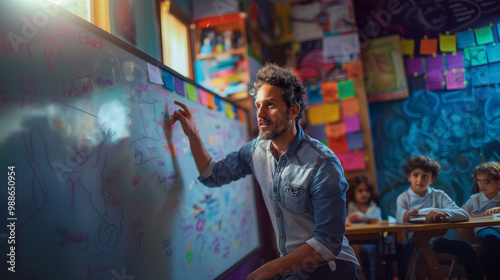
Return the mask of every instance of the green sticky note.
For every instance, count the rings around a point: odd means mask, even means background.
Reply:
[[[187,96],[190,100],[197,101],[197,94],[195,86],[189,83],[186,83],[186,86]]]
[[[471,66],[475,66],[487,64],[488,62],[487,58],[486,47],[484,46],[477,46],[479,47],[475,47],[469,48],[470,56]]]
[[[492,29],[491,26],[486,26],[486,27],[475,29],[476,40],[478,45],[482,45],[492,43],[494,42]]]
[[[345,80],[347,81],[342,81],[338,82],[338,89],[339,97],[340,99],[344,99],[352,97],[356,96],[355,95],[354,85],[352,80]]]

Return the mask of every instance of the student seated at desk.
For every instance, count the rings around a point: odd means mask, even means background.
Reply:
[[[474,172],[474,177],[480,192],[472,195],[468,201],[462,207],[473,216],[485,216],[500,213],[500,163],[496,162],[488,162],[477,166]],[[481,227],[473,229],[478,241],[482,248],[484,254],[482,260],[486,273],[487,279],[498,279],[500,276],[500,225],[493,227]]]
[[[426,222],[430,223],[444,221],[454,222],[469,221],[469,214],[463,209],[457,206],[456,204],[445,192],[429,187],[439,175],[440,167],[439,163],[432,159],[426,156],[417,156],[410,159],[405,166],[405,173],[411,185],[409,189],[398,196],[397,201],[397,223],[403,224],[407,224],[412,216],[425,215]],[[448,253],[456,256],[463,267],[469,279],[483,279],[477,254],[470,243],[462,240],[454,240],[443,237],[437,237],[430,240],[433,245],[434,252],[439,253]],[[408,242],[404,247],[405,260],[404,267],[400,273],[405,274],[407,267],[415,246],[415,242]],[[407,241],[411,241],[413,233],[409,232],[406,237]]]
[[[348,202],[347,211],[346,225],[353,223],[368,223],[381,220],[381,211],[378,205],[378,199],[371,181],[365,176],[358,176],[348,180],[349,188],[346,194]],[[370,280],[375,279],[375,266],[373,256],[376,248],[376,244],[363,244],[360,248],[359,255],[360,255],[363,271],[365,275],[365,279]]]

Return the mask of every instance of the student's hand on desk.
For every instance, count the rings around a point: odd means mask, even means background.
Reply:
[[[486,216],[495,214],[500,213],[500,207],[493,207],[495,208],[491,208],[485,211],[484,214]]]
[[[181,123],[183,130],[186,135],[186,136],[190,137],[197,134],[197,131],[196,126],[194,122],[192,113],[186,105],[180,102],[176,101],[173,102],[184,109],[182,110],[177,110],[173,112],[171,119],[171,124],[174,124],[177,120]]]
[[[358,214],[360,213],[355,212],[353,213],[352,213],[348,215],[346,220],[350,222],[351,223],[358,223],[362,222],[362,219],[360,215]]]
[[[426,215],[426,220],[428,223],[437,222],[441,222],[446,221],[446,218],[448,218],[448,215],[444,212],[440,210],[433,210]]]
[[[414,216],[418,216],[418,209],[411,209],[407,211],[406,211],[403,217],[403,224],[405,225],[407,224],[410,217]]]

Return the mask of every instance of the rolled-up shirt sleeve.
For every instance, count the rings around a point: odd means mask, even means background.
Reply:
[[[348,185],[343,175],[343,169],[339,161],[335,156],[330,158],[326,158],[318,163],[317,167],[310,190],[314,221],[314,237],[306,241],[313,248],[327,261],[332,262],[341,251],[345,230],[346,208],[345,195]]]

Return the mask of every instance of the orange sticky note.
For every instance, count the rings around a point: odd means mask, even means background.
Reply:
[[[244,110],[240,108],[238,110],[238,118],[240,122],[241,123],[245,123],[247,122],[246,118],[246,114]]]
[[[436,39],[421,39],[420,46],[420,54],[423,55],[429,55],[436,54],[437,52],[438,40]]]
[[[345,64],[346,69],[348,77],[348,79],[359,79],[363,78],[363,72],[362,65],[360,60],[355,60],[357,61],[352,61]]]
[[[348,152],[348,145],[346,136],[345,135],[341,137],[328,137],[328,147],[337,154],[338,153]]]
[[[321,84],[321,86],[323,97],[324,102],[337,101],[338,99],[338,86],[337,82],[333,81],[329,82],[326,82]]]
[[[208,108],[216,110],[217,109],[219,108],[215,105],[214,96],[214,95],[210,93],[207,93],[207,102]]]
[[[345,116],[352,116],[359,113],[359,105],[358,98],[356,97],[351,98],[343,99],[341,102],[342,115]]]
[[[331,123],[326,125],[326,133],[328,137],[338,138],[346,135],[345,128],[345,126],[343,122],[338,122],[340,123]]]

